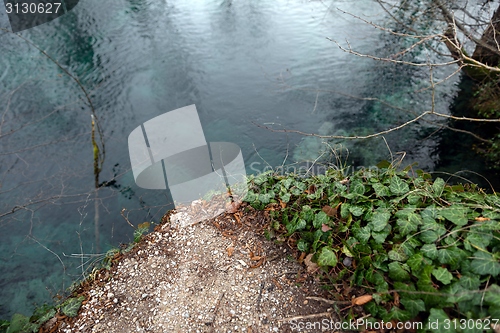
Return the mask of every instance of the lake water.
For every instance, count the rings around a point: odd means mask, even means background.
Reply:
[[[15,312],[28,313],[70,286],[99,254],[133,239],[133,232],[120,211],[135,225],[145,221],[157,222],[171,205],[166,191],[141,189],[134,184],[126,140],[133,129],[153,117],[187,105],[196,104],[207,141],[233,142],[241,148],[249,174],[262,171],[265,167],[317,159],[317,151],[330,148],[317,138],[269,131],[261,126],[332,135],[368,135],[400,124],[412,118],[412,113],[430,109],[429,69],[384,63],[344,53],[327,36],[364,53],[383,56],[400,52],[402,40],[384,33],[341,11],[346,11],[380,24],[388,24],[386,13],[371,0],[321,2],[317,1],[224,1],[82,0],[71,12],[54,21],[20,33],[49,54],[78,79],[89,92],[104,136],[106,155],[100,178],[110,185],[95,191],[90,110],[78,85],[40,52],[12,33],[0,33],[0,278],[0,318],[8,318]],[[466,138],[440,130],[435,125],[421,123],[384,136],[388,144],[380,137],[363,141],[343,141],[350,153],[348,162],[355,166],[371,166],[400,152],[406,152],[404,163],[418,162],[426,170],[451,172],[467,169],[487,175],[481,160],[468,151]],[[447,114],[459,89],[457,76],[436,87],[436,109]],[[444,78],[456,69],[451,67],[434,69],[434,81]],[[422,61],[437,56],[415,49],[411,56]],[[5,13],[0,10],[0,27],[10,27]],[[329,141],[331,148],[342,141]],[[390,108],[386,102],[401,109]]]

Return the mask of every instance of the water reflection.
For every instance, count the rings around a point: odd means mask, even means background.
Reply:
[[[257,4],[243,1],[212,1],[189,3],[183,1],[90,0],[80,3],[69,15],[21,34],[44,49],[79,79],[90,92],[104,133],[106,160],[99,180],[108,186],[100,187],[98,197],[100,246],[102,251],[132,240],[132,231],[119,212],[125,207],[125,216],[136,225],[145,221],[158,221],[172,201],[165,192],[139,189],[134,183],[128,156],[127,136],[136,127],[161,113],[196,103],[207,142],[231,142],[241,147],[247,166],[254,162],[277,167],[286,161],[314,158],[313,153],[323,143],[296,135],[271,132],[251,124],[274,123],[277,128],[292,128],[307,132],[365,134],[404,122],[410,114],[387,107],[385,103],[419,112],[428,106],[428,92],[416,94],[428,78],[424,72],[405,67],[394,67],[345,54],[324,37],[349,40],[352,46],[368,53],[391,52],[399,42],[349,16],[326,9],[322,2],[303,2],[275,1]],[[28,314],[34,303],[41,304],[81,274],[86,260],[70,254],[94,254],[96,249],[94,229],[93,160],[90,113],[79,88],[52,63],[37,51],[11,34],[0,35],[0,106],[9,105],[2,124],[2,135],[14,129],[22,128],[0,139],[0,270],[0,299],[4,301],[0,308],[0,318],[7,318],[15,311]],[[434,135],[425,140],[415,141],[430,134],[425,129],[412,127],[385,137],[393,151],[412,151],[408,161],[418,161],[424,167],[433,168],[440,155],[432,155],[439,141]],[[353,162],[357,165],[374,163],[389,156],[385,143],[380,139],[348,143]],[[355,2],[335,1],[332,6],[367,16],[374,21],[383,21],[386,13],[367,0]],[[450,82],[442,87],[440,109],[445,110],[456,88]]]

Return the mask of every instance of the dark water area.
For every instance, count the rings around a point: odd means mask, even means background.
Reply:
[[[497,179],[485,166],[484,161],[470,151],[467,136],[439,129],[448,123],[443,119],[432,119],[433,123],[421,122],[370,140],[331,140],[270,131],[262,126],[329,135],[367,135],[399,125],[431,107],[428,69],[375,61],[345,53],[326,37],[349,42],[352,48],[368,54],[389,55],[399,51],[404,42],[335,9],[339,8],[381,24],[388,22],[387,14],[371,0],[335,1],[329,7],[319,1],[271,1],[258,3],[245,1],[189,1],[81,0],[71,12],[53,21],[19,33],[48,53],[64,68],[78,78],[90,95],[103,136],[107,154],[99,178],[108,185],[95,190],[94,181],[91,111],[80,88],[73,80],[35,48],[13,34],[0,32],[0,318],[8,318],[15,312],[30,314],[33,309],[65,290],[110,249],[133,240],[133,231],[121,213],[135,225],[147,221],[156,223],[173,204],[166,191],[141,189],[134,182],[128,150],[128,134],[146,121],[166,112],[192,104],[196,105],[207,142],[233,142],[241,148],[248,174],[262,172],[268,167],[318,160],[319,151],[327,161],[341,144],[350,152],[343,162],[357,167],[373,165],[405,154],[403,164],[418,163],[419,168],[434,172],[443,171],[451,173],[466,169]],[[459,112],[462,89],[457,75],[436,87],[434,108],[443,113]],[[432,72],[436,81],[446,78],[456,70],[452,67],[438,67]],[[410,56],[417,59],[440,61],[439,56],[415,49]],[[10,28],[5,13],[0,10],[0,27]]]
[[[492,193],[500,189],[500,172],[492,167],[491,162],[485,160],[484,156],[479,153],[477,147],[481,147],[482,141],[467,133],[454,131],[450,129],[443,129],[440,135],[441,138],[438,150],[435,152],[440,154],[440,158],[433,173],[434,176],[443,178],[449,183],[467,183],[469,182],[477,184],[487,192]],[[450,107],[451,114],[458,117],[474,117],[475,111],[473,108],[475,87],[477,83],[472,79],[463,73],[457,86],[459,90]],[[496,125],[491,126],[479,123],[456,121],[452,121],[447,125],[461,131],[465,131],[478,134],[478,136],[487,139],[492,135],[491,131]]]

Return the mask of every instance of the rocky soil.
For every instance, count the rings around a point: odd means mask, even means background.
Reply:
[[[213,219],[192,225],[183,221],[176,221],[175,212],[165,217],[163,223],[159,225],[128,253],[117,255],[111,270],[101,270],[76,291],[86,298],[76,318],[56,316],[40,330],[47,332],[162,332],[299,332],[333,332],[331,323],[338,321],[333,306],[344,307],[346,302],[331,302],[332,295],[323,290],[304,265],[297,262],[293,247],[266,240],[262,234],[269,221],[267,212],[256,211],[244,204]]]

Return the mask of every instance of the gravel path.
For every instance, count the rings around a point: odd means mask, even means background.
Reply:
[[[268,221],[267,212],[254,211],[251,207],[243,205],[231,213],[225,213],[209,221],[185,227],[174,227],[168,217],[129,252],[118,257],[110,271],[102,270],[89,282],[84,284],[78,292],[86,297],[77,317],[73,318],[58,317],[49,322],[43,330],[50,332],[179,332],[297,332],[300,324],[337,320],[330,304],[313,297],[326,297],[316,280],[307,274],[304,266],[297,263],[286,245],[277,245],[261,236]],[[306,332],[323,332],[331,330],[313,329]]]

